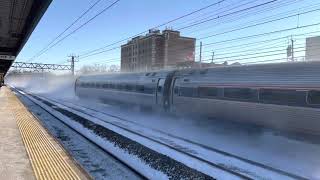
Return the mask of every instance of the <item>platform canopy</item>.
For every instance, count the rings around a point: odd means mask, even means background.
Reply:
[[[36,26],[44,13],[47,9],[52,0],[0,0],[0,74],[2,73],[6,74],[14,60],[25,44]]]

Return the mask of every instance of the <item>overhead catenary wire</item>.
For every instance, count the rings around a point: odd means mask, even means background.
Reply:
[[[279,50],[267,51],[258,53],[244,54],[239,54],[234,56],[224,57],[214,58],[216,59],[213,62],[211,58],[203,60],[202,62],[212,62],[218,64],[218,63],[229,62],[242,62],[243,60],[247,60],[260,58],[276,56],[282,55],[286,55],[286,48],[284,48]],[[295,53],[299,53],[307,51],[306,50],[304,46],[300,46],[295,48],[294,49]],[[319,45],[309,46],[309,50],[315,49],[319,49],[320,46]],[[112,62],[116,62],[117,60],[113,59],[109,59],[111,60],[109,61],[104,60],[103,62],[107,63]],[[177,65],[174,63],[167,63],[167,65]],[[157,63],[154,65],[159,65],[163,63]],[[120,62],[119,60],[121,59],[119,59],[118,58],[118,62]],[[270,53],[274,52],[271,55]],[[246,57],[244,58],[240,58],[242,57]],[[218,61],[216,61],[216,60],[220,60]],[[266,55],[261,55],[264,54]],[[245,56],[250,56],[248,57]],[[269,54],[267,54],[268,52]],[[260,56],[257,56],[258,55]]]
[[[111,44],[109,44],[103,47],[90,51],[83,54],[80,54],[80,58],[81,56],[85,56],[88,57],[92,55],[92,54],[90,53],[94,53],[94,54],[93,55],[100,54],[104,52],[106,52],[106,50],[103,50],[104,48],[109,47],[111,46],[127,40],[145,33],[149,31],[145,31],[143,32],[142,32],[133,36],[127,38],[116,42]],[[175,19],[167,22],[152,28],[158,28],[167,24],[175,21],[183,18],[195,13],[188,13],[187,16],[185,15]],[[243,11],[259,7],[260,6],[268,4],[268,3],[263,3],[258,5],[257,5],[254,7],[247,8],[244,10],[243,8]],[[100,51],[98,50],[101,50],[101,53],[95,53],[94,52]],[[273,1],[269,1],[269,3],[275,1],[278,1],[276,0],[271,0]],[[236,7],[241,7],[242,5],[243,4],[239,5]],[[194,12],[199,12],[199,10],[198,10]],[[219,3],[215,3],[215,5],[217,4]],[[201,8],[202,10],[205,8]],[[223,11],[226,12],[228,11]],[[231,15],[230,13],[229,15]],[[120,48],[119,46],[118,48]],[[230,9],[229,10],[230,12]]]
[[[197,30],[192,30],[190,27],[191,32],[188,33],[191,33],[201,31],[206,30],[204,29],[209,29],[214,27],[215,28],[219,25],[225,25],[229,23],[231,23],[235,21],[239,21],[239,20],[249,16],[253,14],[253,15],[257,16],[256,15],[276,9],[281,8],[290,4],[295,3],[296,3],[296,0],[292,1],[294,2],[290,2],[284,3],[286,2],[282,2],[279,4],[273,4],[269,6],[262,8],[264,9],[259,9],[256,11],[245,11],[239,14],[236,14],[236,16],[232,16],[226,17],[230,19],[228,19],[220,18],[216,20],[220,20],[217,22],[213,24],[215,25],[211,25],[207,27],[201,27],[201,28]],[[216,14],[214,15],[218,16],[221,14]],[[283,14],[278,14],[281,15]]]
[[[184,27],[179,28],[176,30],[181,30],[195,26],[201,24],[211,21],[224,17],[239,13],[240,12],[246,11],[252,9],[259,7],[264,6],[271,3],[278,1],[279,0],[272,0],[270,1],[256,5],[252,6],[239,10],[219,16],[212,18],[202,21],[189,25],[188,25]]]
[[[218,58],[215,58],[215,60],[228,59],[228,61],[239,61],[244,60],[251,59],[259,57],[267,57],[279,55],[283,55],[287,53],[284,53],[268,54],[266,53],[277,52],[282,52],[280,51],[286,52],[286,48],[284,46],[283,49],[274,50],[270,51],[266,51],[257,53],[244,54],[240,54],[232,56],[224,57],[219,57],[219,55],[218,54]],[[313,49],[317,49],[320,47],[318,46],[311,46],[310,45],[309,50]],[[298,47],[297,47],[293,50],[297,50],[305,48],[305,46],[300,46]],[[241,58],[243,59],[240,59],[236,57],[242,57],[244,56],[254,56],[253,57]],[[211,61],[211,59],[206,59],[202,61],[204,62]],[[267,54],[268,55],[259,56],[255,56],[252,55],[258,55],[261,54]],[[117,60],[112,59],[112,61],[104,61],[107,62],[116,62]],[[221,55],[235,54],[233,53],[227,53],[223,54],[219,54]],[[296,53],[303,52],[306,50],[299,50],[301,51],[296,51]],[[252,50],[255,48],[247,50],[248,51],[254,51]],[[301,45],[304,43],[299,43],[301,44],[295,44],[297,45]],[[118,58],[118,62],[120,62],[120,58]],[[266,50],[272,48],[265,48]],[[303,34],[299,34],[297,35],[301,35]],[[216,62],[214,63],[218,63],[220,62]],[[234,59],[231,59],[229,58],[233,58]],[[225,61],[220,61],[222,62],[226,61],[224,60]],[[247,51],[242,51],[245,52]],[[273,47],[272,49],[274,49]],[[168,65],[170,65],[169,63]]]
[[[281,17],[274,19],[268,20],[263,22],[259,22],[251,25],[249,25],[242,27],[236,28],[229,30],[213,34],[210,36],[208,37],[212,37],[229,33],[233,32],[250,28],[258,26],[263,25],[274,22],[291,18],[296,17],[307,14],[319,11],[320,9],[320,8],[316,8],[318,9],[309,10],[307,11],[301,12],[294,14],[283,17]]]
[[[247,36],[243,36],[235,38],[219,41],[212,42],[210,43],[205,43],[201,45],[203,46],[207,46],[220,44],[232,42],[245,39],[247,40],[248,39],[260,37],[266,36],[274,34],[286,32],[294,30],[300,29],[317,26],[320,25],[320,23],[312,23],[314,24],[309,24],[297,27],[288,28],[272,31]],[[178,52],[182,50],[192,49],[195,48],[199,47],[199,45],[194,46],[188,46],[180,49],[170,50],[170,52]],[[118,49],[121,47],[114,47],[110,49],[95,53],[94,55],[103,53],[109,51],[116,50],[114,49]],[[86,57],[93,56],[91,55],[87,55]],[[204,39],[207,37],[202,37],[204,38],[200,38],[200,39]],[[208,37],[210,37],[209,35]]]
[[[300,15],[311,13],[317,11],[319,11],[320,9],[313,9],[315,10],[311,10],[304,12],[303,12],[288,16],[271,20],[259,23],[236,29],[234,29],[227,31],[219,33],[204,37],[198,38],[199,40],[208,38],[224,34],[240,30],[244,29],[261,25],[277,21],[293,17]],[[104,50],[101,51],[93,54],[88,54],[82,57],[83,58],[85,58],[99,54],[110,51],[111,50],[119,49],[120,47],[120,46],[118,47],[114,47],[110,49]],[[252,5],[251,9],[253,7]],[[246,8],[249,9],[251,8]],[[259,5],[261,5],[260,3]]]
[[[262,9],[260,9],[257,11],[244,12],[244,13],[237,14],[236,19],[239,20],[239,18],[246,17],[247,15],[251,15],[251,13],[255,13],[253,14],[256,15],[262,12],[266,12],[267,10],[280,8],[297,2],[299,0],[290,0],[287,2],[286,3],[286,0],[282,1],[278,2],[280,3],[270,4],[270,6],[265,7]],[[203,15],[197,17],[191,20],[196,20],[187,24],[189,25],[193,24],[202,20],[211,19],[209,18],[215,17],[221,15],[221,13],[226,12],[228,11],[212,11],[211,13],[215,13],[203,18]],[[238,5],[237,6],[230,9],[229,10],[229,11],[237,8],[242,7],[242,5],[246,5],[253,2],[258,2],[255,0],[254,1],[250,1],[247,3],[242,4]],[[190,21],[189,19],[188,21],[184,21],[184,22],[177,25],[175,26],[179,26],[175,28],[180,28],[179,25],[181,25],[185,23]],[[232,6],[227,6],[227,7],[231,7],[235,5],[235,4],[230,5]],[[222,8],[219,9],[223,10],[226,7]],[[223,21],[224,24],[227,21]],[[197,19],[201,18],[202,19],[198,20]],[[182,27],[184,26],[180,26]]]
[[[206,52],[212,52],[213,50],[217,50],[227,48],[225,47],[221,47],[221,45],[230,43],[230,42],[234,43],[240,41],[250,41],[250,39],[257,39],[261,37],[265,37],[270,35],[273,34],[287,32],[294,30],[305,28],[313,27],[319,25],[320,23],[314,23],[316,24],[302,25],[298,24],[297,27],[284,29],[281,30],[271,31],[272,33],[267,32],[256,35],[245,36],[236,38],[218,41],[212,42],[211,39],[208,43],[204,43],[203,46],[209,47],[210,46],[215,46],[219,48],[217,48],[211,49]],[[248,24],[252,22],[247,22],[243,25],[239,27],[225,31],[220,32],[218,33],[212,34],[207,33],[200,37],[199,40],[212,38],[213,37],[233,32],[244,29],[262,25],[263,24],[274,22],[280,20],[287,19],[287,18],[299,16],[305,12],[314,12],[317,10],[308,10],[303,12],[299,11],[300,13],[288,15],[283,17],[277,17],[272,19],[268,19],[269,17],[265,18],[265,22],[260,22],[253,24]],[[83,56],[81,56],[81,60],[85,59],[85,58],[106,52],[120,49],[121,47],[122,46],[112,47],[112,44],[109,49],[105,49],[105,46],[104,48],[99,50],[92,53],[89,53]],[[219,54],[215,53],[215,59],[218,59],[220,55],[225,55],[234,53],[238,53],[236,52],[231,52],[227,53]],[[176,49],[171,49],[171,52],[178,52],[182,50],[190,48],[189,46],[188,48]],[[112,61],[111,59],[104,61],[107,62],[115,62],[122,59],[118,58],[114,58]],[[249,44],[251,45],[254,43],[246,43],[242,46],[245,46]],[[283,39],[288,38],[288,34],[287,36],[282,37]],[[238,47],[240,46],[233,45],[233,47]],[[271,39],[267,39],[269,40],[263,40],[266,42]],[[194,48],[198,47],[196,44]],[[262,52],[260,53],[255,53],[258,54],[262,54]],[[227,58],[233,58],[231,57],[224,57]],[[277,39],[279,38],[275,38],[273,39]],[[242,54],[242,56],[246,56],[244,55]],[[191,24],[188,25],[192,25],[192,22]],[[245,50],[242,51],[245,52]]]
[[[218,5],[227,0],[220,0],[217,2],[213,3],[201,8],[191,12],[178,17],[168,21],[155,26],[149,29],[154,29],[159,28],[163,26],[167,25],[173,22],[177,21],[181,19],[189,16],[204,10],[210,8],[210,7]],[[149,31],[147,30],[142,32],[141,32],[129,37],[112,43],[96,49],[80,54],[80,56],[84,56],[95,52],[103,49],[114,45],[128,40],[134,37],[138,36],[142,34],[144,34]]]
[[[117,0],[115,1],[109,5],[107,6],[102,10],[95,15],[85,22],[69,33],[60,39],[50,46],[44,51],[39,54],[39,56],[43,54],[52,48],[57,45],[68,37],[70,36],[82,28],[90,22],[105,12],[119,2],[121,0]]]
[[[74,25],[81,19],[89,12],[100,2],[103,0],[97,0],[77,18],[68,26],[57,36],[51,40],[48,44],[32,57],[28,60],[30,61],[37,57],[53,43],[59,38]]]

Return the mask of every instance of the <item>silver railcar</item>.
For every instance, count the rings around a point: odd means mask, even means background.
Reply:
[[[229,121],[236,121],[261,125],[279,129],[315,134],[320,134],[320,62],[300,62],[298,63],[288,63],[242,66],[236,66],[220,67],[204,69],[191,69],[172,71],[149,72],[143,73],[131,73],[104,75],[80,76],[76,82],[76,94],[81,97],[87,96],[95,98],[122,102],[160,109],[170,110],[175,113],[182,114],[194,114]]]
[[[279,129],[283,129],[315,134],[320,134],[320,62],[301,62],[299,63],[291,63],[239,66],[224,67],[205,69],[192,69],[177,72],[174,77],[172,85],[172,95],[171,100],[172,108],[175,112],[182,113],[192,113],[205,116],[214,117],[219,119],[237,121],[261,125]]]
[[[168,99],[170,95],[166,94],[166,92],[170,92],[169,87],[170,89],[171,82],[170,80],[173,74],[173,71],[162,71],[158,72],[136,73],[124,73],[104,75],[99,75],[81,76],[76,80],[75,91],[77,96],[84,97],[88,97],[97,99],[102,100],[113,101],[132,104],[140,105],[141,106],[155,108],[155,107],[162,108],[168,108]]]

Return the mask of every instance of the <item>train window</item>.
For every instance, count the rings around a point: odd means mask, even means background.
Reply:
[[[92,88],[96,87],[95,86],[95,83],[91,83],[90,86]]]
[[[234,99],[253,99],[257,96],[256,91],[255,89],[245,88],[224,88],[224,97]]]
[[[179,90],[179,96],[190,97],[195,97],[197,92],[195,88],[191,87],[180,87]]]
[[[193,70],[189,72],[189,75],[191,75],[195,73],[195,70]]]
[[[285,89],[260,89],[259,100],[265,103],[275,103],[291,105],[292,104],[298,104],[300,105],[305,104],[306,95],[306,91],[287,90]]]
[[[96,86],[94,87],[99,88],[101,87],[101,84],[98,82],[96,82]]]
[[[116,85],[115,87],[115,84],[110,83],[109,86],[109,88],[114,89],[115,89]]]
[[[142,85],[136,85],[136,91],[139,92],[144,92],[144,86]]]
[[[117,87],[118,91],[119,90],[125,89],[122,87],[125,87],[121,84],[118,84]]]
[[[125,87],[126,90],[128,91],[132,91],[133,90],[133,86],[129,84],[128,83]]]
[[[308,92],[308,103],[311,104],[320,104],[320,91],[318,90],[319,91],[315,90],[312,90]]]
[[[208,71],[208,69],[204,69],[206,70],[202,70],[201,69],[200,74],[206,74]]]
[[[199,93],[199,97],[214,97],[218,96],[218,91],[219,89],[215,87],[199,87],[198,89]]]
[[[106,83],[104,84],[103,84],[102,88],[107,89],[108,88],[108,84]]]
[[[150,86],[148,87],[149,86],[145,86],[144,91],[144,93],[151,94],[155,93],[154,92],[154,88]]]
[[[179,91],[179,87],[175,86],[174,89],[174,94],[177,94],[178,96]]]

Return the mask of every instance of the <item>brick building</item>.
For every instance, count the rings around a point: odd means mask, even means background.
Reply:
[[[121,46],[121,71],[144,71],[167,68],[170,67],[175,67],[177,63],[189,61],[194,62],[195,38],[181,37],[179,31],[167,30],[162,31],[162,33],[158,30],[149,30],[149,33],[144,36],[138,36],[128,41],[128,43]]]
[[[320,36],[314,36],[316,37],[311,37],[306,39],[306,50],[305,57],[307,61],[320,61]]]

